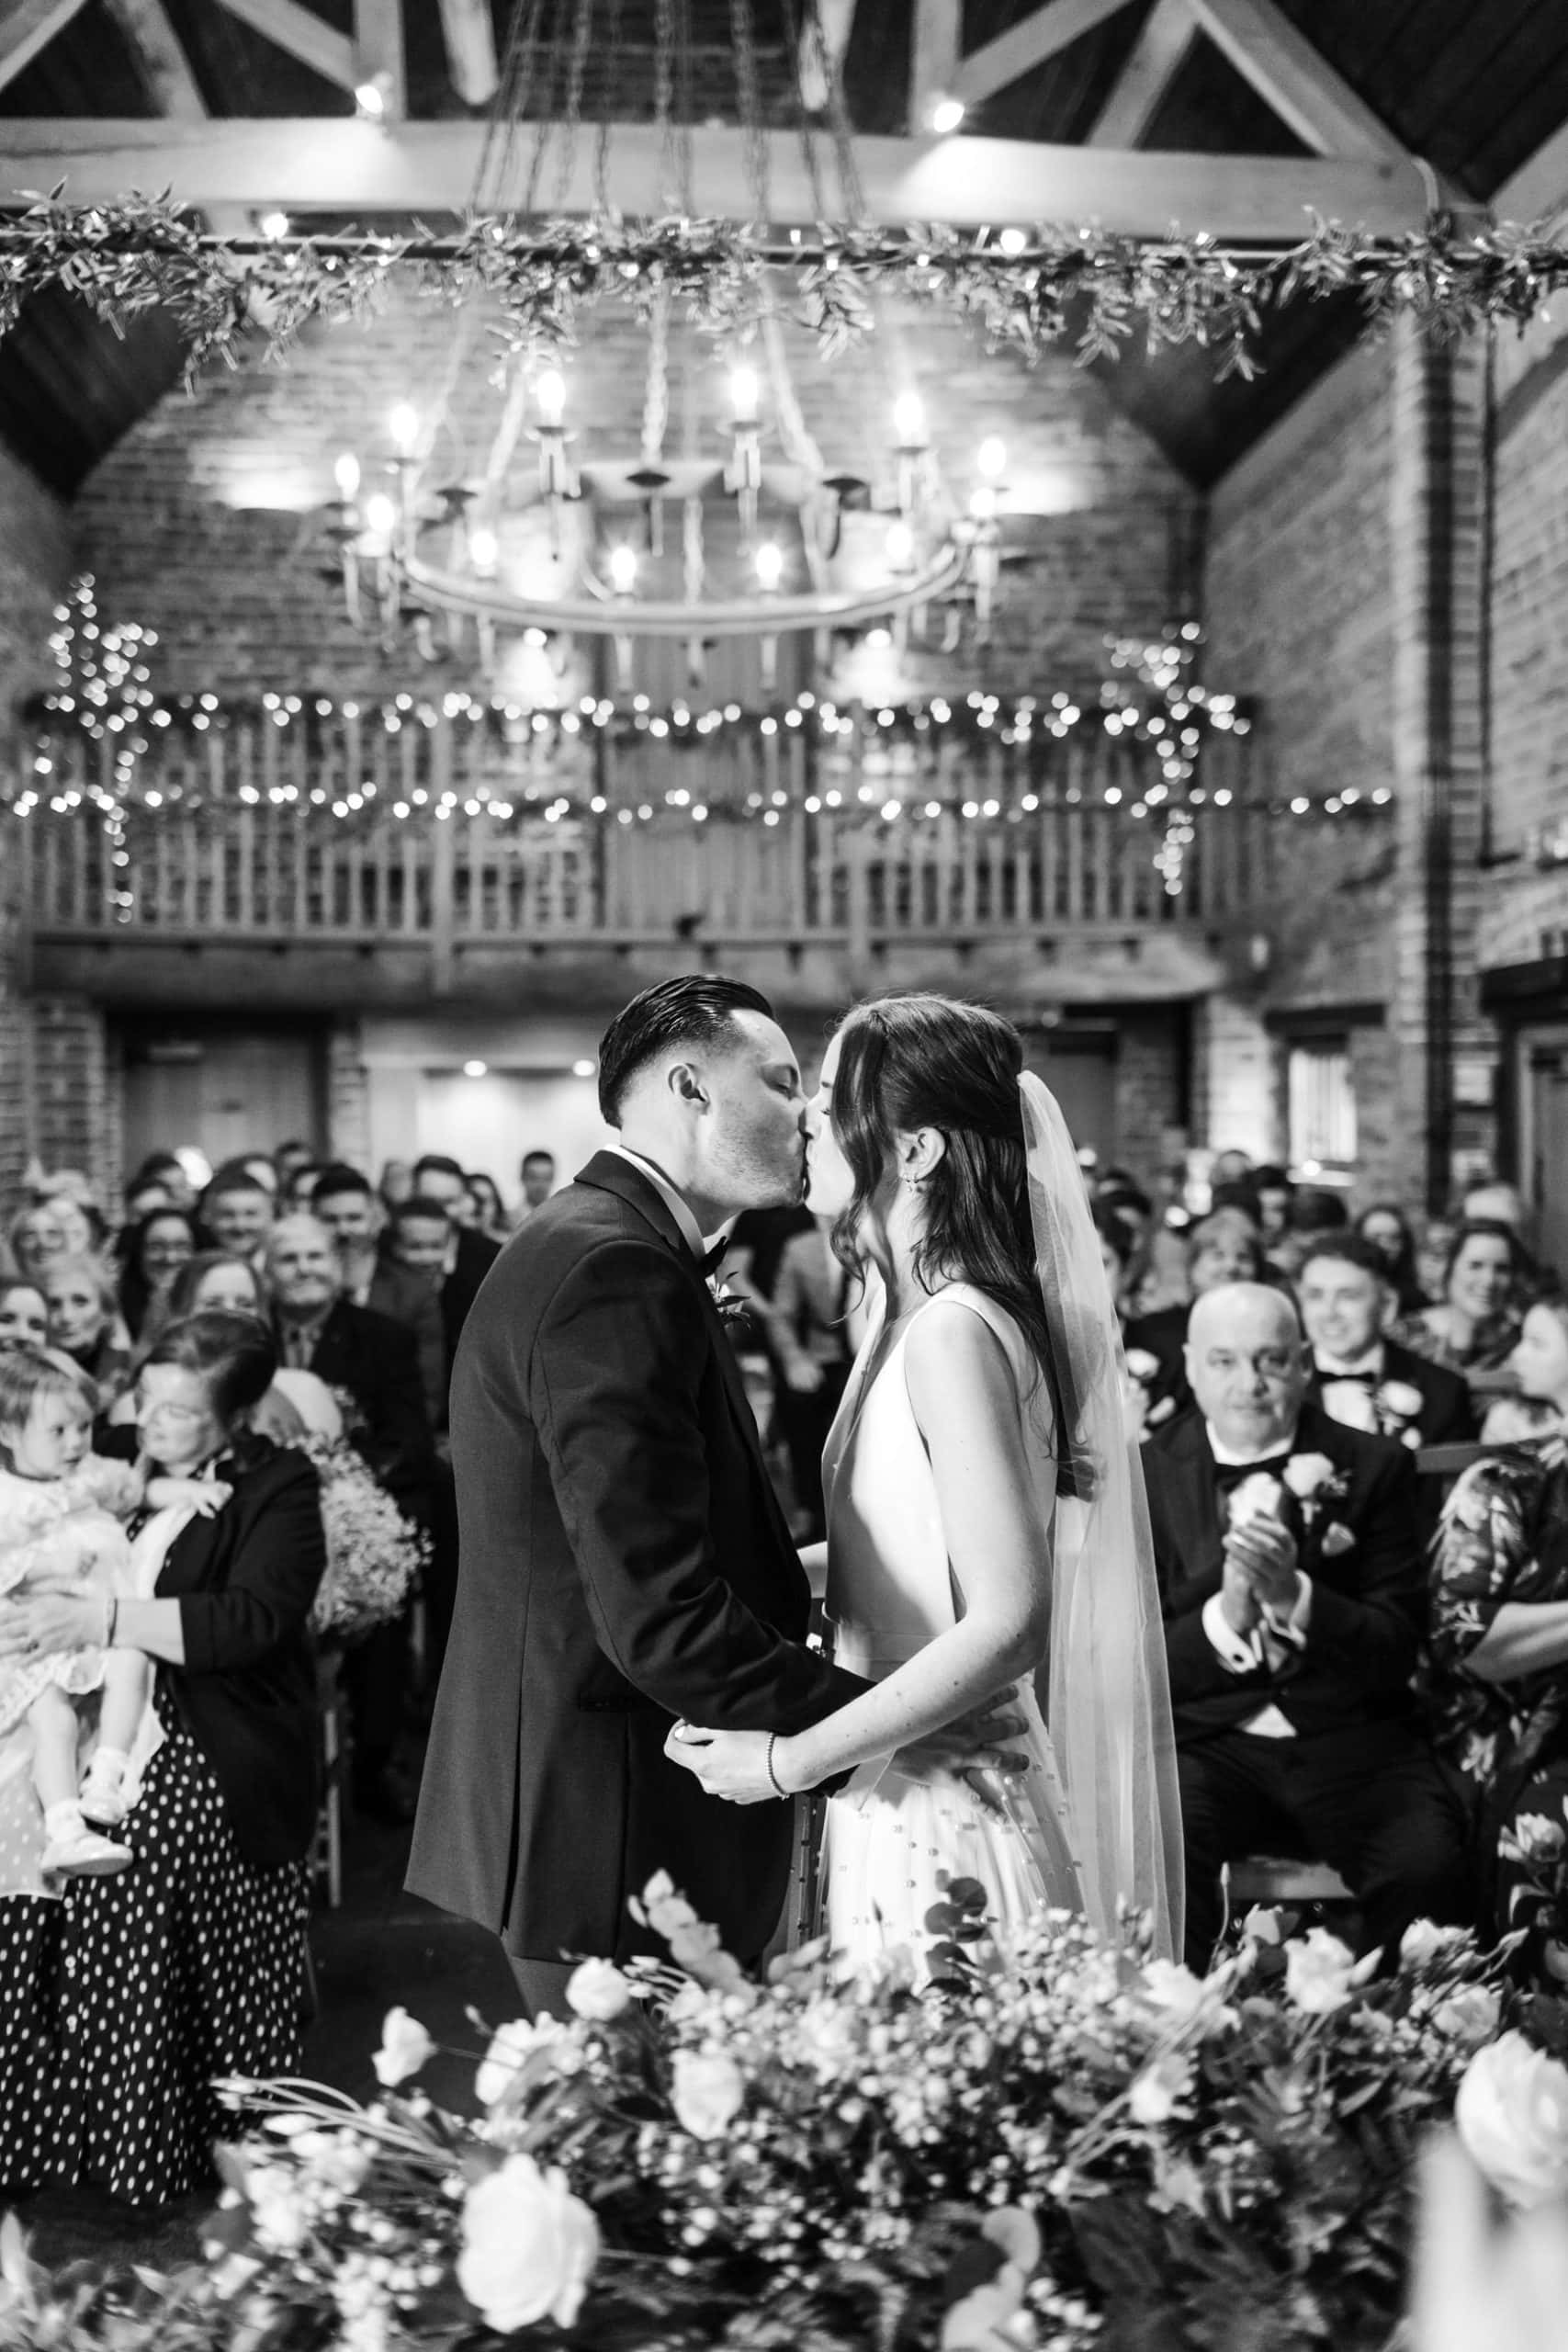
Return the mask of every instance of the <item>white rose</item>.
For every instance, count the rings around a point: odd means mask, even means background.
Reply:
[[[1564,1825],[1553,1821],[1548,1816],[1531,1814],[1518,1816],[1499,1838],[1500,1849],[1506,1858],[1529,1862],[1546,1860],[1560,1852],[1565,1842]]]
[[[1392,1379],[1382,1384],[1378,1392],[1378,1400],[1386,1410],[1406,1420],[1414,1419],[1420,1414],[1424,1401],[1420,1391],[1411,1384]]]
[[[574,2324],[599,2252],[599,2229],[591,2210],[569,2191],[563,2172],[544,2172],[531,2156],[518,2153],[471,2188],[466,2199],[457,2275],[463,2293],[491,2328],[505,2335],[549,2317],[561,2328]]]
[[[857,2050],[855,2035],[845,2006],[830,1999],[812,1999],[803,2010],[796,2029],[799,2052],[824,2080],[845,2072],[855,2063]]]
[[[1172,2026],[1185,2026],[1201,2011],[1211,1996],[1208,1984],[1184,1965],[1156,1958],[1145,1963],[1141,1985],[1146,1998],[1156,2007],[1168,2013]]]
[[[744,2099],[744,2081],[734,2061],[721,2052],[694,2052],[682,2050],[675,2053],[671,2096],[675,2112],[683,2128],[696,2139],[720,2138],[739,2110]]]
[[[1407,1426],[1400,1434],[1400,1442],[1411,1451],[1420,1452],[1423,1442],[1422,1436],[1418,1427]]]
[[[1474,2053],[1461,2080],[1455,2104],[1455,2119],[1461,2139],[1477,2165],[1506,2199],[1517,2205],[1533,2205],[1568,2190],[1568,2072],[1560,2062],[1533,2048],[1519,2032],[1511,2030]]]
[[[1127,1371],[1132,1378],[1141,1383],[1152,1381],[1160,1372],[1161,1365],[1159,1357],[1148,1350],[1134,1348],[1127,1351],[1124,1360]]]
[[[1228,1497],[1228,1511],[1231,1523],[1235,1526],[1255,1519],[1279,1519],[1283,1492],[1280,1480],[1267,1473],[1255,1473],[1237,1482]]]
[[[1357,1962],[1350,1949],[1323,1928],[1314,1928],[1303,1938],[1293,1939],[1286,1945],[1286,1992],[1298,2008],[1310,2015],[1326,2015],[1348,2004],[1353,1993]]]
[[[1129,2111],[1136,2122],[1151,2126],[1167,2122],[1191,2086],[1192,2068],[1190,2061],[1176,2052],[1168,2052],[1143,2069],[1134,2081],[1128,2094]]]
[[[624,2012],[633,1998],[629,1981],[614,1963],[603,1958],[592,1958],[580,1964],[567,1983],[566,2001],[577,2017],[599,2022],[610,2021]]]
[[[1323,1486],[1336,1476],[1335,1466],[1330,1458],[1320,1453],[1292,1455],[1284,1465],[1282,1475],[1286,1487],[1303,1502],[1310,1500]]]
[[[1416,1968],[1432,1962],[1448,1960],[1465,1948],[1469,1941],[1467,1932],[1461,1928],[1441,1926],[1426,1917],[1414,1920],[1403,1933],[1398,1958],[1402,1966]]]
[[[385,2017],[381,2046],[372,2060],[378,2079],[385,2086],[395,2086],[418,2072],[434,2054],[437,2046],[423,2025],[400,2006],[390,2010]]]
[[[282,2166],[257,2165],[248,2175],[246,2188],[256,2244],[271,2251],[287,2254],[296,2252],[303,2243],[308,2229],[304,2204],[296,2175]]]
[[[1498,1994],[1481,1985],[1456,1988],[1438,2004],[1432,2014],[1436,2029],[1455,2040],[1477,2045],[1490,2040],[1495,2032],[1502,2009]]]
[[[1276,1908],[1254,1905],[1246,1916],[1241,1924],[1241,1932],[1247,1940],[1259,1945],[1277,1946],[1282,1941],[1282,1924],[1280,1912]]]
[[[495,2032],[475,2075],[475,2094],[483,2107],[491,2107],[512,2087],[521,2065],[533,2050],[536,2030],[528,2020],[520,2018],[504,2022]]]

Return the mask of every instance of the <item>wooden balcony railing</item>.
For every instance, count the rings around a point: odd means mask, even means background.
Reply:
[[[305,762],[264,721],[160,745],[160,807],[134,806],[115,829],[88,803],[60,811],[46,799],[9,823],[38,938],[419,944],[447,968],[457,947],[575,941],[629,946],[682,936],[717,943],[873,944],[1236,922],[1277,894],[1288,876],[1302,822],[1247,801],[1245,745],[1226,744],[1182,853],[1179,889],[1161,853],[1167,831],[1159,811],[1132,815],[1138,788],[1156,773],[1109,741],[941,750],[927,768],[902,775],[889,753],[809,754],[798,732],[678,752],[648,741],[572,744],[573,775],[521,744],[507,765],[462,726],[439,718]],[[339,820],[310,794],[341,800],[357,779],[376,786],[363,809]],[[920,812],[941,782],[941,814],[881,815],[890,799]],[[62,797],[73,786],[57,743],[51,790]],[[480,785],[513,812],[501,820],[479,801]],[[574,810],[552,820],[544,811],[570,791]]]

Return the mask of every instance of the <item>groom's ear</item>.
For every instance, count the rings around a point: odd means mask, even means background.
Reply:
[[[691,1065],[683,1062],[678,1062],[670,1066],[666,1074],[666,1084],[671,1095],[681,1103],[706,1107],[710,1097],[700,1072]]]

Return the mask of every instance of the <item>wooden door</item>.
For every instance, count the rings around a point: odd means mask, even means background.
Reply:
[[[142,1023],[122,1035],[126,1165],[134,1169],[149,1152],[193,1145],[215,1166],[243,1152],[271,1151],[281,1141],[299,1137],[319,1148],[324,1136],[323,1041],[317,1031],[295,1027],[251,1028],[222,1023],[196,1024],[173,1016],[167,1023]]]

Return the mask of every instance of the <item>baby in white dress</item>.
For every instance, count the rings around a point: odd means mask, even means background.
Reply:
[[[123,1870],[133,1860],[130,1849],[89,1826],[90,1820],[114,1826],[123,1815],[120,1784],[151,1688],[152,1661],[139,1650],[108,1647],[116,1603],[130,1593],[130,1552],[121,1521],[141,1508],[186,1503],[210,1511],[228,1492],[209,1481],[146,1477],[139,1467],[93,1455],[88,1450],[96,1396],[92,1384],[67,1357],[25,1344],[0,1350],[0,1617],[16,1602],[48,1593],[96,1598],[104,1603],[102,1645],[0,1657],[0,1737],[26,1718],[33,1738],[33,1780],[42,1806],[48,1842],[40,1861],[44,1873],[97,1876]],[[82,1702],[100,1692],[99,1740],[84,1780],[79,1770]]]

